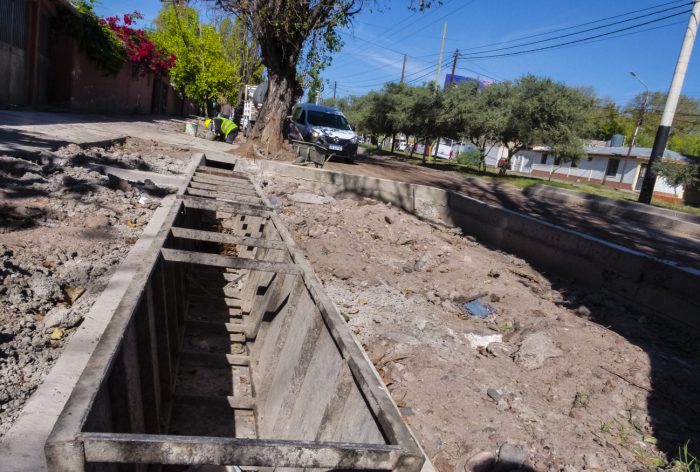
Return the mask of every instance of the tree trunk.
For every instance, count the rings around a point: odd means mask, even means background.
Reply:
[[[392,136],[391,148],[390,152],[393,154],[395,150],[396,133],[395,132]]]
[[[263,148],[267,153],[274,153],[282,148],[284,125],[292,107],[300,95],[300,88],[295,76],[294,67],[283,73],[277,73],[268,67],[269,82],[267,96],[259,114],[252,133],[253,138],[259,138]]]

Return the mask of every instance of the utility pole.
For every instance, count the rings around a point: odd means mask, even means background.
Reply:
[[[335,105],[336,95],[337,81],[334,81],[333,94],[333,99]]]
[[[399,82],[403,83],[405,78],[405,71],[407,59],[407,55],[405,54],[404,53],[403,61],[401,77],[401,81]]]
[[[437,93],[438,87],[438,83],[441,69],[441,65],[443,58],[444,46],[446,34],[447,26],[447,22],[444,22],[442,38],[440,52],[437,67],[436,77],[435,81],[434,92]]]
[[[647,85],[633,70],[629,73],[638,80],[645,88],[645,92],[643,104],[639,112],[639,115],[636,127],[632,136],[628,150],[627,157],[631,155],[632,148],[635,145],[639,130],[643,122],[644,117],[648,103],[649,97],[649,90]]]
[[[450,79],[448,85],[452,83],[454,79],[455,71],[456,68],[459,51],[457,48],[454,54],[452,66],[451,71]]]
[[[644,178],[638,201],[642,203],[650,204],[656,179],[656,174],[653,169],[653,165],[657,160],[662,159],[668,140],[673,120],[696,36],[700,19],[700,0],[695,0],[686,31],[666,101],[663,115],[657,132]]]

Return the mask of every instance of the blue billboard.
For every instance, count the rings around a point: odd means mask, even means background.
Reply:
[[[493,81],[491,80],[480,79],[471,77],[462,76],[458,75],[446,74],[444,86],[445,87],[451,83],[468,82],[475,82],[478,84],[478,88],[481,89],[493,83]]]

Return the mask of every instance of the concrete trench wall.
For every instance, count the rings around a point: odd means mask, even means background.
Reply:
[[[280,178],[301,183],[306,187],[333,195],[358,195],[388,202],[429,221],[461,228],[465,234],[473,235],[486,245],[521,257],[541,269],[617,299],[639,310],[677,322],[700,330],[700,270],[689,268],[683,268],[630,249],[542,221],[524,214],[498,207],[458,193],[431,187],[269,161],[241,159],[239,167],[259,176]]]

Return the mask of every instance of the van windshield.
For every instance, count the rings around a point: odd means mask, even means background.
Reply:
[[[345,130],[349,130],[351,129],[347,121],[343,115],[309,110],[307,120],[310,125]]]

